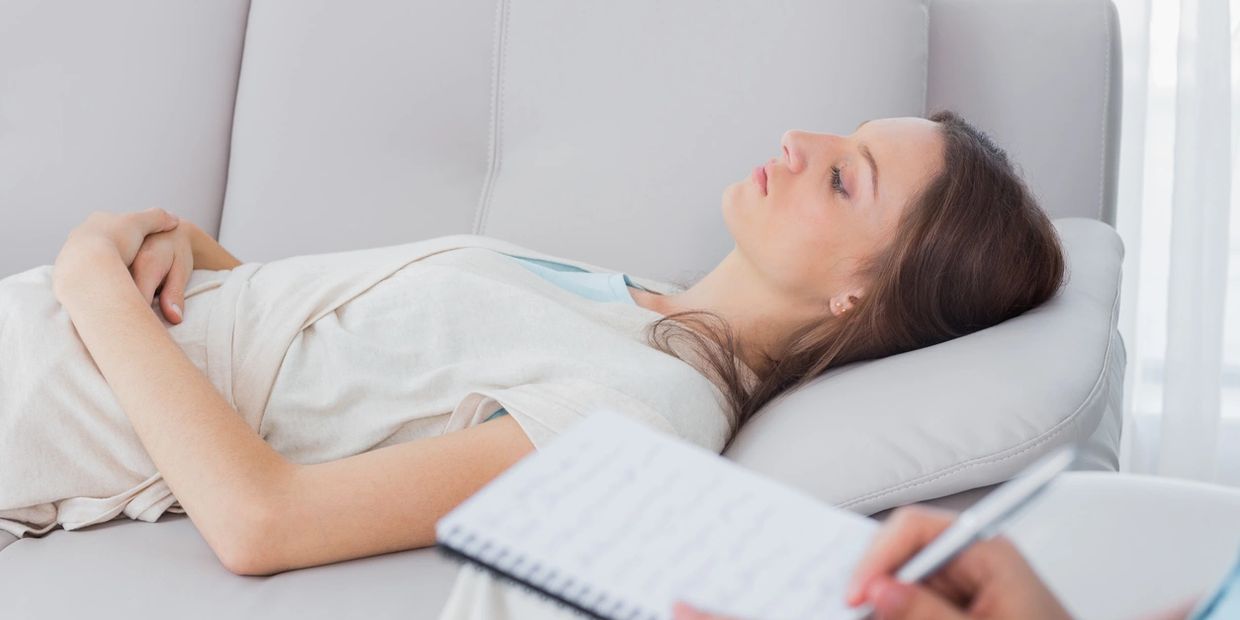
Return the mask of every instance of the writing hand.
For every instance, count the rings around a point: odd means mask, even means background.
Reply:
[[[855,570],[846,594],[846,603],[853,607],[867,601],[874,606],[874,615],[879,619],[928,618],[1015,618],[1068,619],[1069,615],[1040,579],[1010,540],[1002,536],[974,543],[921,584],[906,584],[894,580],[894,573],[909,559],[951,525],[957,515],[952,512],[920,506],[907,506],[896,510],[884,524]]]

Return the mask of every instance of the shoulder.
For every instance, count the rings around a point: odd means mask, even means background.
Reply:
[[[696,370],[686,369],[682,376],[664,377],[665,389],[660,390],[657,398],[661,401],[654,405],[665,412],[665,416],[680,438],[717,453],[721,452],[731,437],[732,429],[726,398],[716,385]]]
[[[717,453],[721,452],[730,436],[730,424],[717,390],[701,379],[664,373],[651,373],[644,383],[605,384],[594,379],[568,378],[532,383],[493,392],[493,397],[521,422],[534,421],[544,436],[530,439],[538,446],[551,437],[560,434],[582,419],[603,410],[612,411],[680,439]]]
[[[717,453],[721,452],[731,435],[731,424],[725,397],[716,385],[691,366],[682,363],[678,365],[651,365],[660,372],[649,372],[639,388],[626,390],[610,389],[611,400],[631,412],[641,412],[644,416],[656,416],[666,431],[681,439]]]

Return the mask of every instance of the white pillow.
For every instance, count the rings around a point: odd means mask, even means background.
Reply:
[[[1062,444],[1088,441],[1079,468],[1115,469],[1119,439],[1118,412],[1126,356],[1116,328],[1123,244],[1111,226],[1088,218],[1055,219],[1066,256],[1068,281],[1058,294],[1040,307],[990,328],[927,348],[833,370],[803,388],[779,396],[744,425],[724,455],[749,468],[784,481],[830,503],[865,514],[1004,481],[1032,461]]]

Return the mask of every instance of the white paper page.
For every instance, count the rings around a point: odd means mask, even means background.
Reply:
[[[706,610],[742,618],[784,619],[853,617],[843,604],[844,589],[852,570],[879,525],[871,519],[828,506],[792,488],[753,473],[713,453],[648,428],[610,411],[592,414],[535,455],[522,460],[438,522],[440,540],[610,618],[670,618],[673,602],[682,599]]]

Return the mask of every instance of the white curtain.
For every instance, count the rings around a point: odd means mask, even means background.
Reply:
[[[1120,470],[1169,476],[1240,486],[1240,208],[1240,158],[1236,147],[1240,124],[1240,0],[1116,0],[1123,38],[1124,83],[1117,226],[1126,248],[1120,327],[1128,353],[1124,405],[1124,437]]]

